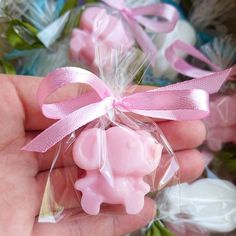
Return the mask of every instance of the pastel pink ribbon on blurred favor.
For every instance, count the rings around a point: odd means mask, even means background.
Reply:
[[[200,78],[212,74],[212,71],[205,70],[195,67],[188,63],[185,59],[181,58],[178,54],[178,51],[184,52],[185,54],[189,56],[189,55],[203,62],[207,65],[214,71],[221,71],[222,69],[217,65],[213,63],[197,49],[195,47],[184,42],[179,40],[176,40],[166,49],[165,54],[166,58],[172,67],[174,69],[178,72],[184,75],[188,76],[192,78]]]
[[[91,35],[91,33],[84,30],[76,29],[75,28],[72,32],[72,37],[70,43],[70,56],[73,61],[83,61],[86,65],[90,67],[93,72],[94,70],[93,66],[94,67],[93,63],[94,59],[94,53],[93,46],[94,41],[98,40],[98,38],[94,36],[96,35]]]
[[[81,127],[98,118],[110,113],[114,109],[125,113],[129,112],[154,118],[159,118],[173,120],[187,120],[200,119],[206,117],[209,112],[209,95],[217,92],[225,80],[235,72],[235,68],[231,68],[226,70],[214,73],[204,77],[191,80],[144,92],[140,92],[122,97],[115,97],[109,87],[100,79],[94,74],[80,68],[67,67],[57,69],[49,74],[42,82],[38,90],[37,99],[44,115],[49,118],[59,120],[40,134],[22,149],[29,151],[45,152],[65,137]],[[90,92],[71,100],[50,104],[44,104],[46,98],[58,89],[67,84],[72,84],[74,83],[81,83],[91,86],[94,92]]]
[[[70,56],[73,61],[78,62],[82,62],[93,72],[97,73],[98,67],[102,67],[106,66],[100,64],[107,60],[105,58],[111,56],[113,49],[119,50],[120,53],[123,53],[129,50],[134,44],[134,40],[132,36],[128,34],[121,20],[113,15],[109,15],[106,10],[100,7],[88,7],[83,13],[81,17],[80,22],[79,28],[73,30],[71,39],[70,44]],[[100,50],[99,57],[96,54],[96,49]],[[95,60],[99,58],[99,61]],[[112,65],[107,65],[108,67]],[[104,57],[104,59],[100,57]]]
[[[220,95],[212,98],[210,105],[210,116],[205,119],[205,122],[208,128],[207,142],[210,149],[214,151],[219,151],[222,147],[223,143],[230,142],[236,143],[236,95]],[[180,73],[190,77],[196,78],[200,78],[206,76],[214,76],[214,72],[200,69],[191,65],[184,59],[178,56],[178,51],[181,51],[198,59],[205,63],[214,71],[221,71],[220,67],[214,64],[205,56],[202,53],[192,46],[185,43],[181,41],[177,40],[166,50],[165,54],[167,59],[173,68]],[[235,79],[234,77],[228,76],[227,80],[231,80]],[[235,71],[235,65],[231,70]],[[230,74],[234,76],[234,73]],[[214,83],[213,81],[210,83]]]
[[[126,6],[124,0],[101,0],[105,3],[111,7],[119,11],[122,16],[129,26],[129,27],[140,47],[148,56],[152,64],[154,64],[156,59],[157,51],[155,44],[153,43],[151,39],[145,31],[143,27],[156,33],[164,33],[171,32],[174,28],[177,22],[179,15],[176,9],[172,6],[168,4],[161,3],[153,4],[147,6],[143,6],[134,8],[130,8]],[[149,17],[157,17],[154,19]],[[156,19],[158,18],[162,20]]]

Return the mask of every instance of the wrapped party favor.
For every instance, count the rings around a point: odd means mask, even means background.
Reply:
[[[207,147],[212,151],[220,151],[225,143],[236,143],[235,129],[236,123],[236,83],[234,79],[232,79],[225,82],[218,94],[211,96],[210,107],[210,115],[204,120],[207,128],[208,128],[207,141]],[[236,44],[236,39],[231,35],[226,35],[228,36],[219,37],[212,40],[212,41],[202,45],[201,50],[204,54],[223,69],[227,68],[233,65],[235,61],[236,57],[236,52],[235,48]]]
[[[142,106],[150,106],[144,102],[146,93],[129,94],[136,87],[130,87],[134,77],[147,61],[143,54],[139,54],[136,50],[131,50],[125,57],[119,50],[115,50],[109,55],[104,57],[103,50],[97,49],[97,60],[99,64],[101,78],[90,72],[83,69],[70,67],[58,69],[49,74],[42,82],[37,96],[42,106],[43,113],[48,117],[61,120],[46,130],[24,147],[25,150],[45,153],[51,153],[54,157],[42,201],[41,211],[39,217],[39,222],[58,222],[66,213],[66,207],[63,203],[68,193],[63,192],[58,196],[55,190],[59,181],[55,174],[57,163],[61,163],[65,168],[71,161],[71,171],[63,175],[65,182],[74,187],[73,193],[75,204],[82,207],[83,211],[92,216],[104,212],[103,203],[113,206],[119,204],[127,214],[138,214],[144,206],[144,197],[150,192],[154,193],[172,181],[177,181],[178,164],[171,148],[155,121],[145,116]],[[82,88],[77,98],[53,104],[43,104],[46,97],[62,86],[71,83],[80,83],[89,85],[93,88],[84,93]],[[135,113],[135,106],[139,104],[141,105]],[[113,65],[108,70],[107,63]],[[163,152],[169,154],[163,158]],[[143,100],[143,105],[139,103]]]
[[[16,73],[24,75],[44,76],[54,69],[62,66],[71,65],[68,57],[69,37],[72,29],[78,22],[78,16],[80,11],[80,7],[77,7],[77,1],[71,0],[66,1],[62,0],[57,1],[53,0],[46,0],[38,1],[34,0],[30,1],[12,0],[2,0],[0,7],[6,23],[2,22],[3,17],[0,17],[1,31],[1,47],[0,51],[4,49],[5,53],[0,52],[0,58],[6,62],[13,64],[16,69]]]
[[[133,49],[124,54],[118,50],[114,50],[109,54],[105,54],[102,47],[95,50],[96,60],[99,67],[100,77],[84,69],[71,67],[59,68],[47,75],[42,81],[37,94],[37,98],[44,116],[57,121],[24,146],[23,150],[37,152],[44,156],[43,158],[51,157],[52,163],[42,200],[39,222],[57,222],[62,219],[68,220],[67,209],[81,206],[82,211],[90,215],[103,214],[108,205],[110,212],[115,213],[114,207],[119,204],[126,214],[138,214],[144,206],[144,199],[146,195],[153,196],[167,185],[178,183],[178,172],[179,166],[172,149],[164,135],[158,127],[156,119],[179,120],[190,120],[201,119],[209,114],[209,94],[217,92],[224,81],[236,71],[232,68],[216,73],[212,73],[208,76],[152,90],[138,92],[132,84],[134,77],[144,66],[148,59],[139,50]],[[50,96],[56,91],[66,85],[76,86],[77,82],[81,84],[76,97],[63,101],[50,102]],[[58,191],[62,178],[66,186]],[[66,171],[58,173],[58,165]],[[79,216],[81,211],[73,213],[73,217]]]
[[[158,51],[157,55],[158,59],[154,67],[149,69],[143,80],[143,84],[158,86],[164,86],[168,84],[178,82],[189,78],[180,75],[177,71],[173,69],[168,61],[165,57],[165,51],[169,45],[176,40],[180,40],[191,45],[195,45],[200,50],[206,50],[213,45],[213,53],[205,51],[210,60],[216,64],[219,65],[223,63],[227,67],[228,62],[232,59],[232,55],[234,54],[235,48],[230,46],[233,44],[226,38],[230,38],[228,34],[232,32],[232,28],[228,28],[226,22],[235,16],[235,9],[236,5],[234,0],[220,1],[221,0],[199,1],[186,1],[164,0],[163,2],[173,5],[178,10],[179,16],[175,29],[172,32],[165,34],[156,33],[155,42]],[[225,56],[223,61],[218,64],[219,60],[218,56],[214,53],[218,53],[224,46],[225,49],[225,53],[229,56]],[[192,57],[189,57],[188,53],[182,53],[180,57],[187,58],[190,62]],[[196,66],[200,66],[203,64],[196,61]],[[233,50],[228,51],[229,47]],[[223,39],[218,40],[219,38]]]
[[[235,152],[236,154],[236,113],[235,115],[236,107],[236,84],[235,80],[232,76],[222,86],[218,94],[212,95],[210,98],[210,115],[204,120],[207,130],[206,142],[201,149],[206,160],[206,173],[211,177],[216,177],[226,179],[235,184],[236,157]],[[200,49],[204,54],[223,69],[231,66],[235,63],[236,53],[235,47],[236,43],[235,37],[231,35],[227,35],[225,36],[217,37],[207,43],[202,45]]]
[[[79,27],[73,30],[70,46],[70,55],[72,60],[79,63],[83,63],[88,68],[93,71],[96,72],[97,67],[95,59],[95,47],[101,45],[107,48],[107,53],[114,48],[119,48],[124,53],[128,51],[132,46],[136,45],[147,55],[152,65],[155,66],[159,58],[157,60],[158,54],[163,55],[163,52],[158,52],[157,46],[155,44],[155,35],[158,33],[163,34],[167,34],[174,29],[178,19],[178,12],[173,6],[163,3],[155,3],[152,1],[143,2],[125,1],[121,0],[117,1],[104,0],[99,4],[88,5],[82,13],[80,18]],[[164,39],[158,41],[165,41]],[[162,60],[166,60],[163,57]]]

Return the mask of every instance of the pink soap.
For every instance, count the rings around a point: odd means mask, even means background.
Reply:
[[[99,35],[99,38],[104,41],[109,42],[113,47],[122,46],[126,48],[130,48],[134,43],[133,39],[131,35],[124,25],[121,18],[108,14],[105,9],[97,7],[91,7],[86,9],[83,13],[81,17],[80,24],[80,28],[89,32],[91,32],[96,35]]]
[[[207,136],[207,143],[209,148],[213,151],[217,151],[221,150],[224,143],[231,142],[236,144],[236,124],[235,126],[223,127],[215,127],[209,130]]]
[[[121,50],[121,52],[125,52],[134,45],[134,41],[132,37],[125,28],[123,24],[122,20],[117,17],[108,14],[105,9],[97,7],[91,7],[86,9],[83,13],[81,17],[80,24],[80,29],[74,29],[72,35],[70,46],[70,56],[73,61],[77,61],[84,62],[88,66],[96,67],[95,56],[95,47],[97,46],[102,48],[106,48],[106,52],[103,54],[110,55],[113,48]]]
[[[70,56],[73,61],[81,61],[87,65],[88,66],[92,66],[94,61],[94,52],[95,54],[94,48],[94,44],[92,40],[91,36],[89,32],[78,29],[74,29],[72,32],[72,38],[70,42]],[[90,48],[91,50],[88,49]]]
[[[224,127],[229,126],[236,125],[236,95],[233,95],[229,96],[216,96],[211,100],[210,105],[210,116],[205,119],[206,123],[208,127],[215,127],[220,126]]]
[[[236,143],[236,95],[232,95],[230,96],[216,96],[211,100],[210,105],[210,116],[205,119],[205,122],[208,129],[207,141],[208,145],[209,148],[214,151],[217,151],[221,149],[223,144],[227,142],[232,142]]]
[[[115,204],[124,204],[127,214],[136,214],[140,212],[144,205],[144,197],[150,190],[150,186],[144,182],[143,177],[149,174],[156,169],[160,161],[163,146],[157,142],[155,138],[145,131],[134,131],[126,127],[113,127],[106,130],[95,128],[89,129],[81,133],[75,142],[73,148],[73,157],[75,162],[78,166],[86,171],[86,176],[76,181],[75,188],[82,192],[81,206],[85,212],[92,215],[97,215],[100,211],[100,206],[102,203]]]

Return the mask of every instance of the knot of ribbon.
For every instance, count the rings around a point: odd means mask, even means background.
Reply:
[[[177,10],[172,6],[168,4],[162,3],[152,4],[147,6],[143,6],[134,8],[130,8],[125,5],[124,0],[115,0],[117,1],[109,0],[101,0],[105,3],[111,7],[119,11],[127,23],[128,23],[129,27],[141,49],[146,53],[150,60],[153,66],[156,59],[157,51],[156,47],[149,36],[142,27],[157,33],[165,33],[170,32],[174,29],[179,17]]]
[[[209,112],[209,94],[217,92],[225,80],[236,70],[232,68],[222,71],[213,73],[207,76],[143,92],[139,92],[119,98],[115,97],[111,89],[100,79],[94,74],[84,69],[71,67],[67,67],[57,69],[49,74],[40,84],[37,95],[38,102],[45,117],[59,120],[45,130],[23,148],[23,150],[41,152],[45,152],[65,137],[83,126],[96,119],[106,115],[113,109],[126,113],[133,113],[144,116],[172,120],[187,120],[200,119],[206,117]],[[82,83],[90,86],[92,90],[73,99],[51,104],[45,104],[45,99],[58,89],[70,83]]]

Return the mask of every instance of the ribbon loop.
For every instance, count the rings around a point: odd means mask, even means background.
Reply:
[[[123,7],[120,11],[121,11],[122,15],[126,15],[130,17],[133,17],[133,12],[130,8],[126,7]]]
[[[182,41],[178,40],[174,42],[166,49],[165,54],[166,58],[173,68],[178,72],[187,76],[194,78],[199,78],[207,76],[211,74],[215,71],[221,71],[221,68],[213,63],[205,56],[202,53],[192,46]],[[210,71],[197,68],[191,65],[186,61],[178,55],[177,51],[181,51],[188,55],[190,55],[200,60],[205,63],[212,68],[213,71]]]
[[[123,1],[101,0],[105,3],[111,7],[121,12],[121,14],[126,21],[130,28],[130,29],[141,48],[146,54],[149,58],[153,66],[156,60],[157,50],[155,45],[150,38],[143,28],[144,27],[154,32],[165,33],[169,32],[173,30],[177,22],[179,16],[177,10],[172,6],[167,4],[161,3],[154,4],[147,6],[132,8],[127,7]],[[156,18],[149,18],[154,17]],[[158,19],[161,18],[161,20]],[[165,19],[165,21],[162,20]]]
[[[161,33],[166,33],[170,32],[174,29],[177,22],[179,18],[179,14],[178,13],[174,7],[170,5],[161,3],[157,3],[159,4],[153,4],[149,6],[138,7],[132,9],[132,14],[139,23],[144,26],[148,29],[154,31],[152,32]],[[155,19],[146,17],[147,16],[156,17],[154,18]]]
[[[48,75],[42,82],[39,88],[37,97],[43,113],[47,117],[60,120],[44,131],[22,149],[29,151],[45,152],[68,135],[83,126],[96,119],[108,114],[113,108],[122,112],[129,112],[145,116],[156,118],[160,118],[172,120],[185,120],[200,119],[208,115],[209,111],[209,94],[217,92],[224,81],[230,76],[235,74],[235,68],[231,68],[227,70],[215,73],[205,77],[184,82],[144,92],[133,94],[125,97],[115,98],[111,91],[104,82],[91,72],[78,68],[68,67],[57,69]],[[93,92],[86,93],[77,98],[52,104],[44,104],[44,100],[55,91],[59,88],[69,83],[82,83],[91,86]]]
[[[55,104],[44,104],[46,98],[53,93],[58,89],[68,84],[73,83],[80,83],[90,85],[97,94],[97,96],[93,95],[92,99],[101,100],[108,96],[112,96],[112,93],[105,83],[101,80],[94,74],[86,70],[80,68],[70,67],[63,68],[57,69],[51,73],[44,79],[40,85],[37,96],[38,102],[42,109],[43,114],[47,117],[58,119],[58,112],[66,114],[69,113],[65,110],[69,106],[63,106],[64,102]],[[91,102],[91,100],[86,102],[86,98],[84,97],[85,104]],[[71,105],[73,102],[71,100]]]

